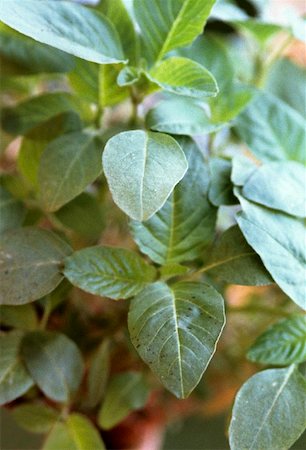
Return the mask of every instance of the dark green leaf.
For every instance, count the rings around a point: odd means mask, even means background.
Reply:
[[[7,191],[0,185],[0,218],[1,216],[0,225],[0,233],[1,235],[7,231],[20,227],[24,219],[25,215],[25,210],[22,202],[16,199]]]
[[[226,205],[232,205],[237,203],[237,200],[233,193],[233,188],[230,177],[231,173],[232,166],[231,161],[220,158],[212,158],[209,160],[209,164],[211,175],[211,180],[209,190],[209,199],[213,205],[217,206]]]
[[[109,350],[110,344],[109,340],[104,340],[100,345],[98,349],[91,360],[91,364],[89,369],[88,378],[88,384],[87,403],[91,408],[97,406],[101,401],[104,395],[107,381],[109,376],[110,368],[110,354]]]
[[[17,424],[26,430],[35,433],[47,433],[52,427],[60,418],[60,412],[42,403],[26,403],[21,405],[14,408],[11,413],[13,417]]]
[[[26,304],[22,305],[15,306],[5,305],[0,305],[0,323],[6,326],[13,327],[23,330],[32,330],[37,327],[38,323],[37,315],[33,304]]]

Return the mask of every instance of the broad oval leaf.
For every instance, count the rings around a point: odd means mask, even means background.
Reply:
[[[156,275],[156,271],[154,267],[150,266],[138,255],[130,251],[125,249],[106,247],[91,247],[76,252],[66,259],[64,273],[71,283],[90,293],[115,299],[128,298],[138,293],[149,283],[153,281]]]
[[[55,401],[62,402],[68,402],[79,387],[83,374],[84,368],[81,354],[75,343],[63,334],[46,331],[33,331],[25,336],[22,341],[21,348],[22,356],[28,370],[38,386],[44,393],[48,397]]]
[[[14,198],[7,190],[0,186],[0,214],[1,218],[0,223],[0,236],[7,231],[20,227],[24,219],[25,214],[25,210],[23,204],[20,200]]]
[[[291,447],[305,429],[306,405],[305,399],[306,393],[306,381],[293,365],[288,368],[267,370],[259,373],[250,378],[242,387],[236,397],[229,431],[231,450],[240,450],[245,449],[260,450],[264,449],[275,450],[284,450]]]
[[[101,163],[102,143],[89,133],[83,132],[73,132],[61,136],[51,142],[46,148],[42,155],[39,168],[38,179],[40,195],[44,208],[48,211],[55,211],[78,195],[92,182],[98,177],[101,172]]]
[[[146,254],[154,261],[160,264],[168,264],[191,260],[201,256],[204,248],[213,238],[217,211],[209,202],[207,197],[209,182],[209,175],[208,168],[200,151],[192,139],[184,138],[178,141],[184,150],[188,163],[188,170],[182,180],[175,188],[163,207],[147,221],[143,222],[132,221],[131,226],[134,239],[142,252]]]
[[[215,0],[134,0],[134,7],[135,15],[141,30],[148,59],[152,62],[160,59],[171,50],[188,45],[202,32],[205,24]]]
[[[67,1],[39,0],[41,1],[29,0],[22,2],[15,0],[3,0],[1,5],[0,18],[6,24],[20,32],[38,41],[49,45],[86,60],[102,64],[124,62],[122,49],[118,34],[108,19],[99,13],[79,5],[73,4]]]
[[[180,95],[198,98],[213,97],[218,94],[218,87],[216,81],[210,72],[198,63],[189,59],[181,57],[171,57],[155,66],[148,72],[146,74],[149,79],[163,89],[172,93]]]
[[[149,389],[147,384],[145,381],[143,374],[135,372],[126,372],[115,375],[107,388],[104,401],[98,415],[98,424],[104,429],[110,429],[118,424],[129,415],[130,412],[144,407],[147,401],[149,393]]]
[[[11,305],[18,305],[31,302],[40,298],[54,290],[63,277],[60,271],[60,267],[65,257],[71,253],[71,248],[62,240],[50,231],[29,227],[6,233],[3,238],[0,247],[0,271],[1,279],[0,304]]]
[[[128,319],[129,332],[132,342],[141,357],[150,367],[166,388],[179,398],[186,398],[197,385],[215,351],[217,342],[222,331],[225,322],[223,298],[214,288],[203,283],[182,282],[169,286],[161,281],[149,286],[131,301]]]
[[[303,165],[293,161],[287,161],[285,162],[277,162],[265,164],[256,170],[245,184],[242,191],[243,196],[250,200],[268,207],[279,210],[292,215],[300,217],[306,217],[306,169]]]
[[[303,219],[295,218],[280,212],[266,208],[260,205],[254,204],[239,196],[243,212],[237,216],[237,221],[239,226],[247,241],[260,257],[272,277],[282,290],[297,304],[302,308],[306,309],[306,299],[305,295],[306,287],[306,258],[304,241],[305,233],[305,224]]]
[[[211,174],[211,179],[209,191],[209,199],[213,205],[217,206],[226,205],[232,205],[237,204],[237,200],[233,193],[233,188],[232,183],[230,177],[232,166],[231,162],[228,160],[220,158],[210,158],[209,163],[210,170]]]
[[[50,407],[43,403],[25,403],[12,409],[11,414],[14,419],[18,425],[28,431],[35,433],[47,433],[52,427],[60,418],[60,411]]]
[[[294,316],[287,319],[282,320],[272,325],[261,335],[257,339],[249,350],[247,354],[249,360],[263,364],[276,365],[288,365],[294,363],[301,363],[306,361],[306,316]]]
[[[224,232],[220,239],[212,249],[211,256],[207,265],[201,270],[219,279],[228,283],[242,285],[249,285],[254,286],[267,285],[273,283],[272,279],[262,263],[259,257],[253,249],[248,244],[238,226],[233,226]]]
[[[121,133],[110,139],[106,145],[103,155],[103,168],[115,203],[127,214],[132,218],[140,221],[149,219],[152,215],[162,207],[176,184],[182,179],[188,167],[185,156],[179,145],[172,137],[162,134],[135,130]]]
[[[34,383],[30,375],[24,366],[24,365],[19,354],[21,339],[22,341],[22,334],[16,332],[12,332],[7,334],[2,334],[0,337],[0,345],[1,349],[0,354],[0,405],[8,403],[26,393],[34,384]]]

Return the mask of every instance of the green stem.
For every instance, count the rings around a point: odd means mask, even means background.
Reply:
[[[51,305],[50,296],[47,296],[46,301],[46,302],[43,314],[39,327],[43,330],[46,328],[52,309]]]

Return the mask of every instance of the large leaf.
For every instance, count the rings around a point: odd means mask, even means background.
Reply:
[[[0,337],[0,344],[1,348],[0,355],[0,404],[2,405],[10,402],[27,392],[29,388],[33,386],[33,380],[24,366],[19,355],[19,351],[22,335],[18,333],[13,332],[8,334],[2,334]]]
[[[201,65],[187,58],[179,57],[172,57],[154,66],[150,72],[147,72],[147,77],[163,89],[179,95],[188,96],[198,98],[217,96],[218,90],[217,84],[211,73]]]
[[[42,297],[55,289],[63,277],[60,271],[60,266],[65,258],[71,251],[70,247],[53,233],[49,231],[41,229],[37,229],[29,227],[6,233],[2,240],[0,248],[0,268],[1,280],[0,303],[10,305],[17,305],[31,302]]]
[[[276,365],[288,365],[294,363],[300,363],[306,361],[306,316],[293,316],[293,317],[279,321],[271,326],[261,335],[257,339],[249,350],[247,355],[250,360],[263,364]]]
[[[240,136],[258,158],[264,161],[287,160],[294,160],[302,163],[306,161],[305,151],[306,145],[305,122],[301,115],[277,98],[262,92],[250,103],[243,113],[238,116],[236,128]]]
[[[306,381],[293,365],[288,368],[267,370],[255,375],[248,380],[239,391],[235,401],[230,428],[230,442],[231,450],[251,449],[256,450],[268,449],[272,450],[289,449],[305,429],[306,423],[306,404],[305,400],[306,392]]]
[[[0,185],[0,214],[1,218],[0,223],[0,235],[7,231],[13,229],[20,227],[24,219],[25,214],[25,210],[22,202],[16,199],[7,191]]]
[[[216,345],[224,325],[224,308],[222,296],[212,287],[203,283],[181,282],[170,287],[161,281],[149,286],[131,301],[128,324],[132,342],[141,357],[150,367],[167,389],[180,398],[186,398],[198,383],[216,349]]]
[[[104,429],[109,429],[115,426],[128,416],[130,412],[141,408],[145,405],[148,398],[149,390],[143,375],[141,373],[133,372],[125,372],[114,376],[107,388],[105,398],[98,416],[98,424]]]
[[[146,122],[147,126],[153,130],[163,132],[180,135],[190,135],[205,134],[217,131],[218,129],[222,128],[223,124],[213,124],[203,107],[197,102],[187,98],[174,97],[164,100],[163,100],[147,113]]]
[[[303,219],[294,218],[288,215],[252,203],[240,196],[243,213],[237,217],[238,224],[247,241],[260,256],[265,266],[281,289],[301,307],[306,309],[306,300],[305,296],[306,282],[306,258],[304,241],[305,237],[305,224]]]
[[[202,270],[225,282],[233,284],[257,286],[271,284],[273,281],[263,265],[259,257],[253,249],[248,244],[237,226],[233,226],[224,232],[220,239],[212,249],[211,256],[207,265]]]
[[[110,370],[110,344],[109,340],[105,339],[100,345],[93,357],[90,366],[88,374],[87,383],[87,399],[86,405],[88,404],[91,408],[97,406],[101,401],[105,393],[105,390]]]
[[[127,214],[135,220],[147,220],[162,207],[175,186],[184,175],[188,167],[185,156],[179,145],[172,137],[162,134],[138,130],[120,133],[109,140],[103,154],[103,167],[115,203]]]
[[[165,2],[164,0],[135,0],[134,5],[135,14],[142,33],[147,55],[151,61],[159,60],[167,53],[171,50],[190,44],[203,30],[205,24],[215,0],[169,0]]]
[[[112,24],[101,14],[81,6],[65,1],[39,0],[28,0],[21,2],[17,0],[3,0],[1,5],[0,18],[6,24],[20,32],[38,41],[49,45],[86,60],[92,61],[101,64],[105,64],[121,62],[124,60],[122,49],[118,35]]]
[[[232,166],[231,162],[228,160],[220,158],[210,158],[209,163],[210,170],[211,174],[211,181],[209,191],[209,199],[215,206],[228,205],[232,205],[237,203],[237,199],[235,197],[233,193],[233,188],[232,183],[230,178]]]
[[[98,431],[89,419],[83,415],[74,412],[73,414],[69,415],[64,423],[58,422],[53,428],[47,438],[43,446],[43,450],[105,450],[104,444]]]
[[[188,170],[182,181],[177,185],[165,204],[155,215],[145,222],[132,221],[131,227],[134,239],[143,253],[147,254],[152,260],[160,264],[168,264],[191,260],[201,256],[204,248],[213,237],[216,219],[216,209],[208,201],[207,197],[209,181],[208,168],[201,153],[196,145],[191,139],[184,138],[179,140],[188,161]]]
[[[35,433],[45,433],[49,431],[55,423],[59,420],[60,416],[60,412],[42,403],[25,403],[21,405],[16,407],[12,410],[11,414],[17,424],[26,430]]]
[[[255,171],[244,186],[242,192],[244,197],[257,203],[300,217],[306,217],[306,169],[302,164],[292,161],[277,162],[265,164]]]
[[[63,402],[68,402],[79,387],[83,374],[83,363],[81,354],[76,344],[63,334],[46,331],[35,331],[26,335],[23,339],[21,347],[22,355],[25,363],[29,371],[36,383],[46,396],[56,401]]]
[[[55,211],[78,195],[92,182],[98,177],[101,171],[101,163],[102,143],[96,139],[94,135],[84,132],[75,132],[63,135],[51,142],[46,148],[41,158],[38,176],[39,187],[41,199],[44,207],[47,211]]]
[[[153,281],[156,275],[156,271],[153,267],[146,264],[143,259],[136,254],[128,250],[118,248],[104,247],[91,247],[76,252],[70,257],[65,260],[65,268],[64,273],[71,283],[90,293],[116,299],[128,298],[138,293],[149,283]]]

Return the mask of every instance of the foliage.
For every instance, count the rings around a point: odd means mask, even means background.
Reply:
[[[231,2],[208,0],[134,0],[132,5],[124,0],[105,0],[92,7],[65,0],[2,0],[0,14],[2,109],[1,123],[3,134],[0,197],[1,348],[0,401],[7,406],[18,424],[31,432],[47,434],[43,449],[106,449],[102,438],[140,409],[173,404],[172,395],[201,401],[202,377],[222,365],[239,366],[246,356],[253,363],[273,366],[249,378],[237,393],[229,429],[231,450],[289,449],[305,429],[306,382],[301,365],[306,361],[305,184],[305,124],[301,99],[293,93],[302,92],[306,73],[294,63],[280,58],[283,48],[277,48],[279,35],[291,42],[298,27],[285,27],[250,18]],[[246,329],[250,329],[250,349],[244,348],[241,360],[232,360],[231,339],[216,349],[228,317],[228,333],[236,333],[231,318],[239,309],[228,300],[228,285],[264,286],[269,295],[257,304],[251,301],[244,305]],[[215,32],[211,18],[227,22],[233,32],[228,36]],[[260,312],[260,326],[252,330],[251,321]],[[258,366],[244,362],[252,375]],[[239,55],[240,46],[250,49],[246,55]],[[283,69],[294,75],[285,79]]]

